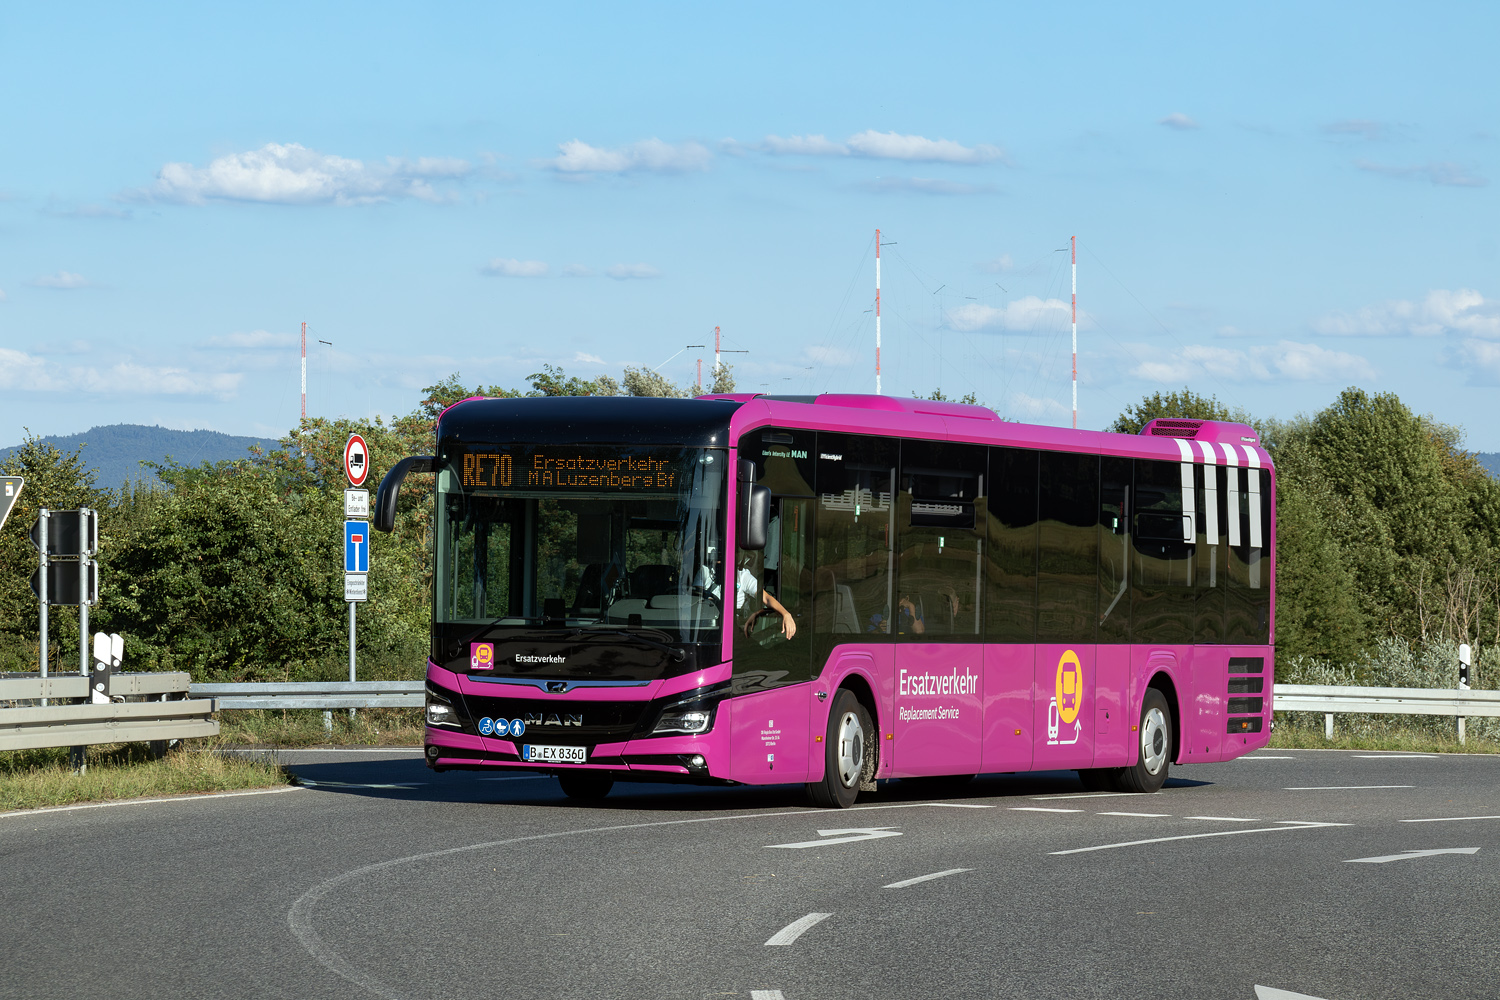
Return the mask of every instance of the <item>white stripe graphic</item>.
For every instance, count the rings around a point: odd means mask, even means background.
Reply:
[[[1204,474],[1205,496],[1205,532],[1207,544],[1216,547],[1220,538],[1220,529],[1218,521],[1217,477],[1217,454],[1212,445],[1206,442],[1200,442],[1205,457]],[[1211,562],[1211,572],[1216,568],[1215,564]],[[1211,578],[1210,585],[1214,586],[1215,580]]]
[[[1260,457],[1258,451],[1250,445],[1241,445],[1247,457],[1247,464],[1252,468],[1258,469],[1262,467]]]
[[[1180,438],[1173,438],[1179,449],[1182,461],[1187,462],[1191,462],[1194,460],[1191,445],[1187,440]]]
[[[1189,461],[1181,464],[1183,521],[1184,541],[1189,544],[1194,543],[1197,523],[1196,502],[1196,493],[1194,481],[1194,464]]]
[[[1249,546],[1258,549],[1263,545],[1262,532],[1262,525],[1261,486],[1258,459],[1247,472],[1248,478],[1249,526]]]
[[[1220,447],[1225,457],[1225,464],[1232,466],[1239,465],[1238,454],[1232,444],[1228,443],[1221,443]]]

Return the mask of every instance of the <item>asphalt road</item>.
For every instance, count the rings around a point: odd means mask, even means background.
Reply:
[[[548,779],[429,773],[413,752],[322,752],[282,755],[311,786],[294,790],[0,815],[0,997],[379,997],[404,998],[741,997],[751,1000],[908,997],[1325,998],[1500,997],[1500,758],[1270,750],[1226,764],[1174,768],[1168,787],[1152,796],[1085,794],[1071,771],[984,776],[953,793],[892,781],[848,811],[808,809],[798,788],[717,789],[621,784],[601,806],[576,807]]]

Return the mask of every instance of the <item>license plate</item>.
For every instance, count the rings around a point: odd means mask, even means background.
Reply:
[[[521,750],[521,760],[529,762],[581,764],[586,763],[586,748],[577,746],[537,745],[522,745]]]

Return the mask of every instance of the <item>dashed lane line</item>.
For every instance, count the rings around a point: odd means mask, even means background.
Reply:
[[[1050,852],[1051,855],[1067,855],[1138,846],[1173,841],[1248,834],[1282,832],[1320,828],[1346,826],[1351,824],[1302,821],[1274,821],[1281,825],[1260,828],[1227,830],[1205,833],[1154,838]]]
[[[972,869],[964,868],[956,868],[895,882],[884,886],[885,889],[897,889],[950,876],[956,874],[972,871]]]
[[[1082,813],[1083,809],[1067,808],[1029,807],[1010,807],[1010,811],[1029,811],[1049,813]]]
[[[1438,759],[1438,755],[1430,754],[1400,754],[1389,753],[1385,754],[1358,754],[1350,755],[1355,759]]]
[[[1297,760],[1297,756],[1269,755],[1247,755],[1235,759],[1240,760]]]
[[[1474,821],[1491,820],[1500,820],[1500,815],[1490,815],[1486,816],[1470,816],[1405,819],[1399,821],[1405,823],[1421,823],[1444,822]]]
[[[1073,793],[1029,796],[1034,801],[1092,798],[1138,796],[1142,793],[1126,792],[1114,793],[1110,792],[1086,792],[1084,793]]]
[[[780,930],[765,942],[765,946],[785,946],[793,944],[801,935],[814,926],[831,916],[831,913],[821,913],[816,912],[808,914],[789,924]]]
[[[1414,785],[1359,785],[1357,786],[1296,786],[1284,788],[1284,790],[1363,790],[1386,789],[1407,789],[1414,788]]]
[[[1164,814],[1135,812],[1113,811],[1097,812],[1096,815],[1105,816],[1135,817],[1144,818],[1170,818],[1171,814]]]
[[[751,1000],[785,1000],[784,996],[781,990],[751,990]]]
[[[1208,821],[1253,823],[1262,821],[1257,818],[1227,817],[1220,816],[1188,816],[1184,819],[1193,820]]]

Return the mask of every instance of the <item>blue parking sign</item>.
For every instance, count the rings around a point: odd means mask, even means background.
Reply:
[[[344,573],[368,573],[370,560],[370,530],[368,522],[360,521],[345,521],[345,562]]]

